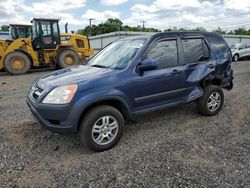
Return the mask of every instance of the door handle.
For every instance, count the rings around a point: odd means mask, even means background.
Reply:
[[[174,69],[172,72],[172,74],[178,74],[182,72],[182,70]]]

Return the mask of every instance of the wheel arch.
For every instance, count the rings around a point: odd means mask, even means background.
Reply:
[[[233,57],[233,61],[235,61],[235,58],[234,60],[235,56],[238,56],[238,61],[240,58],[240,56],[238,52],[234,54]]]
[[[220,78],[216,76],[210,76],[208,77],[201,82],[201,87],[204,88],[209,85],[213,85],[220,86],[222,82],[222,78]]]
[[[95,101],[94,101],[89,104],[83,109],[82,109],[79,117],[77,123],[77,127],[78,131],[80,127],[80,123],[85,114],[90,110],[98,106],[103,105],[107,105],[111,106],[115,108],[121,113],[124,118],[125,121],[130,119],[132,117],[132,113],[130,112],[128,104],[124,101],[118,97],[114,97],[110,98],[106,98]]]

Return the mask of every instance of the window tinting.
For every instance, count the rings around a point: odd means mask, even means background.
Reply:
[[[184,53],[184,64],[187,64],[197,62],[204,61],[209,59],[209,50],[204,40],[202,39],[183,39],[182,41]]]
[[[32,27],[33,38],[36,38],[38,36],[39,26],[38,22],[36,21],[34,21]]]
[[[53,23],[53,35],[57,36],[59,32],[58,29],[58,25],[55,21],[55,23]]]
[[[173,67],[177,65],[177,58],[178,54],[177,51],[177,47],[176,40],[167,40],[165,41],[161,41],[156,44],[148,53],[147,55],[147,59],[151,59],[155,60],[158,64],[158,69],[168,68],[169,67]]]
[[[25,28],[19,27],[17,27],[17,34],[19,38],[26,38],[26,35]]]
[[[51,35],[51,27],[50,22],[49,22],[43,21],[45,22],[41,22],[42,31],[43,31],[42,35],[45,36]]]

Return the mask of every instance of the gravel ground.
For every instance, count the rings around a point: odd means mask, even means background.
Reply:
[[[100,153],[94,153],[83,148],[78,139],[60,135],[41,129],[37,123],[33,120],[30,112],[25,102],[25,96],[34,80],[40,76],[53,71],[49,70],[40,72],[36,71],[22,76],[11,76],[6,73],[0,73],[0,187],[250,187],[250,92],[250,61],[242,61],[232,64],[235,74],[234,87],[233,91],[225,91],[225,103],[221,112],[213,117],[205,117],[198,114],[195,103],[188,104],[165,110],[160,111],[137,117],[136,121],[127,125],[124,136],[116,147],[111,150]]]

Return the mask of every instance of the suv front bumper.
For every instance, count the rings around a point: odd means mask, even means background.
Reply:
[[[31,100],[32,99],[27,98],[26,100],[27,104],[30,109],[35,120],[44,128],[53,132],[57,132],[56,133],[69,135],[76,134],[77,132],[77,124],[73,121],[69,119],[70,118],[65,119],[65,116],[68,110],[65,108],[64,110],[62,107],[58,107],[58,112],[61,112],[58,114],[61,114],[61,117],[56,114],[55,115],[53,119],[51,119],[51,118],[57,109],[53,106],[53,109],[50,109],[47,105],[47,108],[40,108],[39,109],[38,104],[34,104]]]

